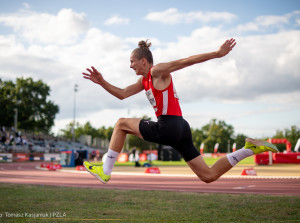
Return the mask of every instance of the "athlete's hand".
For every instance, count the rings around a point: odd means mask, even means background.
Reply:
[[[96,69],[92,66],[90,70],[89,68],[86,69],[89,73],[90,74],[86,73],[81,73],[85,76],[82,76],[86,79],[93,81],[94,83],[101,84],[103,80],[103,77],[101,73]]]
[[[224,42],[217,52],[217,53],[219,57],[223,57],[229,53],[233,48],[236,44],[235,39],[231,38],[231,39]]]

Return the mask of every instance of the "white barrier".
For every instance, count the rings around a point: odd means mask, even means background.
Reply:
[[[294,149],[295,152],[300,152],[300,138],[299,138]]]
[[[0,153],[0,161],[12,162],[13,158],[13,157],[12,153]]]
[[[44,154],[44,160],[47,161],[60,161],[60,154],[56,153],[50,153],[48,154]]]

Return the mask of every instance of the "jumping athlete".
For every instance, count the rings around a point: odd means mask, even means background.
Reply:
[[[258,140],[247,138],[243,148],[220,158],[212,167],[207,166],[199,152],[193,144],[191,132],[189,124],[183,117],[179,103],[179,99],[173,83],[171,73],[189,66],[207,61],[212,59],[224,57],[233,49],[236,44],[235,39],[229,39],[223,43],[217,51],[209,53],[200,54],[170,62],[153,65],[153,59],[152,54],[149,48],[152,44],[147,41],[140,41],[137,48],[133,50],[130,59],[130,66],[136,73],[140,77],[137,82],[122,89],[115,86],[107,82],[99,71],[93,67],[87,69],[88,73],[83,73],[83,77],[99,85],[112,95],[122,100],[140,92],[144,89],[148,99],[154,110],[157,117],[157,122],[136,118],[120,118],[117,122],[114,129],[109,146],[106,159],[103,166],[93,166],[88,162],[84,162],[85,169],[93,175],[103,183],[107,183],[109,181],[113,167],[124,144],[126,134],[132,134],[140,138],[148,141],[171,146],[180,153],[189,166],[198,177],[201,180],[207,183],[213,182],[243,159],[252,155],[267,151],[278,152],[277,147],[270,143]]]

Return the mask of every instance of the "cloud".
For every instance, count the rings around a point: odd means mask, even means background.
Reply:
[[[244,24],[242,24],[237,27],[237,31],[239,32],[256,31],[266,31],[266,29],[277,28],[283,28],[284,26],[285,30],[288,26],[286,25],[299,25],[298,22],[300,15],[300,11],[293,11],[293,12],[285,14],[280,16],[270,15],[259,16],[254,19],[254,21]]]
[[[13,28],[15,32],[19,33],[23,38],[31,43],[50,44],[58,44],[63,45],[75,43],[77,41],[81,34],[85,32],[89,27],[89,23],[84,13],[77,13],[70,9],[61,9],[56,15],[45,13],[37,13],[32,11],[24,10],[16,14],[0,15],[0,23]]]
[[[24,2],[23,5],[25,9],[30,9],[30,5],[29,4]]]
[[[296,62],[300,60],[300,51],[299,47],[300,31],[286,31],[274,34],[240,37],[237,40],[237,45],[230,54],[225,57],[190,67],[174,73],[174,78],[176,78],[176,86],[180,97],[180,94],[184,101],[193,101],[208,98],[221,101],[242,100],[253,100],[264,95],[270,95],[276,93],[288,93],[299,92],[300,78],[299,67]],[[215,35],[216,30],[202,29],[197,29],[192,35],[181,39],[176,43],[170,44],[163,52],[170,55],[176,52],[182,52],[187,56],[189,51],[207,52],[217,50],[221,42],[219,36],[203,42],[201,33],[211,37]],[[203,45],[207,43],[210,47],[209,51]]]
[[[135,75],[126,75],[130,74],[128,45],[126,41],[119,37],[96,28],[89,28],[78,38],[74,39],[73,44],[62,42],[55,42],[55,39],[49,41],[44,39],[36,33],[33,38],[38,40],[33,42],[29,39],[21,40],[20,35],[26,36],[31,34],[29,29],[24,27],[21,34],[17,28],[14,34],[6,35],[0,35],[0,78],[13,80],[17,77],[32,77],[36,80],[41,79],[52,88],[51,99],[60,106],[59,119],[68,118],[72,112],[72,101],[74,84],[79,84],[78,102],[81,106],[78,108],[79,114],[83,115],[94,111],[98,109],[117,109],[123,106],[117,99],[107,97],[108,93],[101,89],[101,88],[82,78],[82,73],[87,67],[94,66],[101,71],[107,80],[121,86],[132,83],[132,81],[136,81]],[[43,15],[32,12],[28,13],[26,17],[22,11],[18,14],[12,15],[0,15],[1,22],[14,20],[11,17],[18,18],[22,16],[25,22],[30,20],[33,24],[38,23]],[[53,26],[59,26],[61,19],[53,19]],[[77,22],[77,18],[73,16],[70,19],[69,24],[73,24]],[[60,34],[65,37],[69,35],[69,28]],[[49,18],[59,17],[61,16],[48,14]],[[125,75],[126,79],[120,78]],[[115,64],[114,61],[120,61]]]
[[[166,9],[168,10],[157,12],[151,12],[146,15],[145,19],[151,21],[160,22],[164,24],[172,25],[182,23],[190,23],[196,21],[206,23],[214,21],[217,21],[230,22],[237,18],[237,16],[231,13],[225,12],[202,12],[200,11],[184,13],[185,12],[179,12],[177,8],[172,8]]]
[[[264,27],[267,26],[286,24],[290,23],[289,22],[289,16],[260,16],[255,19],[255,20],[259,25]]]
[[[128,18],[121,17],[117,15],[116,15],[114,16],[113,16],[105,21],[104,24],[104,25],[108,26],[117,25],[128,25],[130,21],[130,19]]]

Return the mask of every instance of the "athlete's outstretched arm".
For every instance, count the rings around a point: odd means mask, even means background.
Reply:
[[[104,79],[101,73],[96,69],[92,66],[91,69],[87,68],[87,71],[90,73],[82,73],[84,78],[90,80],[95,83],[100,85],[101,86],[108,92],[121,100],[122,100],[133,95],[138,93],[143,90],[142,79],[141,77],[135,84],[130,85],[125,88],[122,89],[112,85],[106,81]]]
[[[229,53],[233,48],[236,44],[235,39],[232,38],[224,42],[219,49],[219,50],[213,52],[195,55],[187,58],[181,59],[178,60],[165,63],[160,63],[153,67],[151,72],[154,77],[162,76],[166,75],[167,76],[171,73],[173,72],[184,68],[195,64],[204,62],[208,60],[223,57]]]

